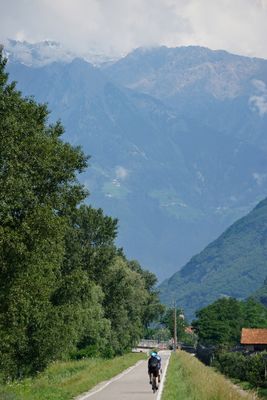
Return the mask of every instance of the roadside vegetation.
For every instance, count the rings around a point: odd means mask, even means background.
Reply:
[[[245,301],[240,301],[234,298],[220,298],[213,303],[196,312],[196,319],[192,324],[198,335],[199,343],[210,346],[217,346],[222,347],[227,350],[232,347],[240,344],[241,333],[242,327],[251,328],[266,328],[267,324],[267,308],[262,304],[251,298]]]
[[[263,395],[266,390],[266,384],[265,371],[267,360],[267,352],[248,351],[240,345],[241,333],[242,327],[251,328],[267,328],[267,307],[251,298],[245,301],[239,301],[233,298],[223,298],[216,301],[210,305],[200,310],[196,313],[197,319],[193,321],[193,325],[198,335],[197,357],[207,365],[211,365],[219,371],[230,378],[241,381],[246,381],[246,387],[252,388]]]
[[[108,380],[134,364],[139,360],[143,359],[147,356],[142,353],[130,353],[125,355],[108,360],[100,359],[86,359],[78,361],[57,362],[53,363],[44,371],[33,378],[29,378],[19,381],[14,381],[8,384],[0,386],[0,400],[69,400],[80,394],[86,392],[102,381]]]
[[[54,361],[98,357],[109,358],[126,353],[137,343],[152,320],[160,313],[162,308],[155,287],[157,280],[154,274],[142,269],[138,262],[128,260],[122,250],[116,246],[118,220],[105,215],[101,209],[95,209],[87,204],[88,190],[78,181],[78,175],[88,167],[88,158],[79,147],[75,147],[63,141],[64,129],[60,122],[49,124],[49,112],[46,105],[36,103],[33,98],[24,98],[14,83],[10,83],[5,68],[7,63],[0,51],[0,383],[36,375]]]
[[[209,367],[203,365],[200,361],[193,357],[182,351],[175,353],[173,353],[171,357],[163,392],[162,400],[226,400],[239,400],[244,399],[244,394],[240,394],[236,388],[234,388],[232,384],[221,375],[217,373]],[[254,393],[249,394],[245,397],[249,400],[255,399]]]

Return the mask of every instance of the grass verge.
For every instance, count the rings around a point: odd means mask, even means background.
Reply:
[[[110,360],[96,359],[86,359],[78,361],[58,362],[53,363],[43,372],[36,377],[13,382],[9,384],[0,386],[0,400],[69,400],[80,394],[89,390],[102,381],[108,380],[134,364],[139,360],[147,357],[142,353],[130,353]]]
[[[221,375],[210,368],[204,365],[194,357],[180,350],[179,352],[172,354],[168,370],[163,392],[162,400],[240,400],[245,398],[248,400],[256,399],[252,393],[247,393],[246,397],[233,387],[231,383]]]
[[[267,388],[259,388],[258,391],[258,395],[261,397],[259,398],[266,399],[267,399]]]
[[[245,390],[255,390],[255,389],[250,383],[245,381],[241,381],[237,379],[231,379],[231,381],[235,384],[236,384]],[[265,399],[267,400],[267,388],[259,387],[256,390],[257,396],[258,394],[259,399]]]

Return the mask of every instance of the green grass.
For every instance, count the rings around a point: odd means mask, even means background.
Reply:
[[[217,373],[212,369],[203,365],[200,361],[185,352],[179,351],[178,353],[172,354],[168,370],[163,392],[162,400],[240,400],[244,398],[233,386],[230,382],[221,375]],[[255,398],[248,393],[246,399],[249,400]]]
[[[258,390],[258,394],[260,398],[265,399],[267,399],[267,388],[259,388]]]
[[[109,379],[118,374],[127,368],[133,365],[139,360],[148,357],[142,353],[131,353],[110,360],[94,359],[86,359],[79,361],[57,362],[52,364],[43,372],[34,378],[30,378],[0,386],[0,400],[69,400],[80,394],[89,390],[100,382]]]
[[[231,379],[231,381],[237,384],[241,387],[246,390],[255,390],[252,385],[248,382],[241,381],[236,379]],[[257,389],[257,394],[260,399],[267,399],[267,388],[259,387]]]

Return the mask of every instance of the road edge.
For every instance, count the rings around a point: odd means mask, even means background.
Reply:
[[[168,367],[171,355],[171,352],[170,354],[166,362],[166,363],[162,376],[161,383],[159,387],[159,389],[156,400],[160,400],[163,392],[164,384],[165,380]]]

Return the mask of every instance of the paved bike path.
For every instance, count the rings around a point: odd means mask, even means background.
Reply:
[[[137,362],[135,366],[130,368],[110,381],[109,382],[105,382],[99,385],[86,394],[79,396],[76,400],[148,400],[152,399],[159,400],[161,388],[159,390],[156,394],[153,394],[148,378],[147,367],[147,360]],[[162,351],[160,354],[162,358],[163,377],[170,354],[170,351]],[[161,387],[163,382],[161,382],[159,387]]]

